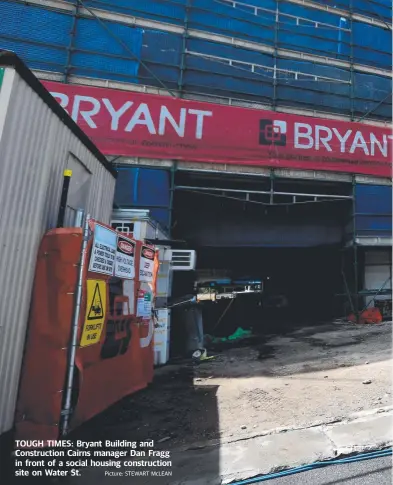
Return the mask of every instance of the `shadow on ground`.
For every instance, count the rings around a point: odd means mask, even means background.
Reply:
[[[210,352],[217,356],[214,360],[198,365],[185,361],[158,369],[153,384],[147,389],[127,397],[73,433],[81,439],[92,440],[111,439],[153,440],[165,448],[177,448],[220,438],[219,412],[217,399],[220,391],[229,379],[236,386],[236,379],[269,378],[272,387],[276,378],[300,379],[301,374],[307,374],[312,381],[311,373],[333,371],[390,359],[391,349],[391,327],[388,323],[383,325],[362,327],[346,324],[328,324],[321,326],[296,329],[278,335],[260,336],[229,346],[218,346]],[[249,395],[252,405],[257,393],[268,394],[271,389],[256,388],[243,391]],[[315,375],[315,380],[322,380],[325,376]],[[280,395],[273,401],[280,406]]]
[[[246,339],[234,345],[228,344],[221,344],[212,346],[211,351],[217,355],[217,362],[228,363],[233,365],[211,365],[220,368],[221,377],[238,377],[265,376],[270,377],[320,371],[364,364],[389,360],[391,356],[392,347],[391,334],[391,324],[387,322],[379,325],[366,325],[360,326],[347,323],[323,324],[311,327],[282,329],[278,332],[267,335],[261,335]]]
[[[221,438],[223,434],[220,423],[218,398],[221,399],[222,414],[231,412],[230,407],[236,408],[242,399],[246,400],[244,408],[238,407],[239,414],[245,413],[243,420],[247,422],[247,415],[258,416],[258,402],[264,412],[279,414],[271,406],[290,406],[289,401],[295,406],[299,405],[291,395],[290,387],[285,395],[286,386],[291,386],[297,392],[291,382],[307,379],[308,385],[314,387],[327,376],[318,374],[324,372],[334,378],[333,371],[337,371],[337,384],[332,390],[337,390],[351,384],[351,375],[346,368],[390,360],[391,348],[391,326],[387,323],[383,325],[362,327],[346,324],[328,324],[311,328],[297,328],[279,335],[261,336],[228,346],[219,345],[210,352],[216,355],[214,360],[198,365],[185,362],[167,366],[157,370],[154,382],[149,388],[134,395],[127,397],[80,429],[75,433],[94,439],[118,439],[130,436],[136,439],[153,439],[157,442],[164,439],[165,448],[177,448]],[[228,439],[236,435],[238,429],[234,429],[233,435],[227,427],[225,434]],[[232,387],[228,395],[224,395],[224,389]],[[354,373],[353,378],[359,380],[359,375]],[[241,387],[244,382],[249,384]]]
[[[288,329],[277,334],[262,335],[231,345],[217,345],[210,352],[217,356],[214,360],[197,365],[187,361],[157,369],[153,384],[146,389],[124,399],[71,433],[69,439],[91,441],[120,440],[139,441],[154,440],[156,449],[179,451],[222,441],[246,439],[251,433],[273,428],[274,424],[291,426],[294,422],[307,427],[313,420],[323,419],[330,407],[330,403],[338,403],[338,409],[344,413],[353,408],[359,395],[359,401],[375,399],[373,388],[359,387],[359,373],[351,370],[357,366],[378,365],[391,358],[391,325],[359,326],[332,323],[313,327]],[[176,474],[183,474],[181,460],[174,468],[174,477],[105,477],[103,470],[90,469],[83,471],[83,485],[111,485],[115,479],[117,485],[178,484]],[[220,449],[218,445],[210,451],[214,455],[210,460],[209,479],[199,476],[198,463],[191,472],[197,483],[206,485],[220,483]],[[67,484],[81,483],[79,478],[66,478],[55,481]],[[308,410],[309,403],[314,400],[316,404]]]

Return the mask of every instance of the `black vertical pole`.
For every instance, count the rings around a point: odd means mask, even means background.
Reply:
[[[359,307],[359,288],[358,257],[358,248],[356,239],[356,233],[357,229],[356,222],[356,178],[354,175],[352,182],[353,189],[352,193],[353,197],[352,201],[353,233],[353,258],[354,256],[353,263],[354,274],[355,298],[355,314],[356,322],[358,325],[360,320]]]
[[[74,10],[72,14],[72,24],[70,34],[70,39],[69,44],[67,50],[67,56],[64,73],[64,83],[68,83],[68,79],[72,68],[71,66],[72,62],[72,57],[74,50],[74,45],[75,41],[77,24],[79,13],[79,9],[80,5],[78,0],[76,0],[75,3]]]
[[[353,0],[350,0],[349,5],[349,9],[350,31],[350,118],[353,122],[355,118],[355,84],[354,61],[354,53],[353,30]]]
[[[273,57],[274,61],[273,82],[273,90],[272,109],[276,112],[277,106],[277,70],[278,58],[277,54],[278,46],[279,22],[279,0],[276,0],[276,10],[274,30],[274,46]]]
[[[175,185],[175,176],[177,168],[177,162],[173,162],[173,164],[171,168],[170,177],[170,191],[169,212],[169,221],[168,225],[169,233],[169,237],[172,237],[173,212],[174,197]]]
[[[183,97],[184,73],[186,69],[187,43],[189,35],[188,33],[189,27],[188,29],[190,10],[192,7],[192,0],[187,0],[185,8],[184,25],[184,31],[182,41],[182,45],[180,63],[179,69],[178,85],[179,97],[181,98]]]
[[[72,170],[68,169],[64,171],[63,176],[63,185],[60,204],[58,215],[57,225],[57,229],[63,227],[66,209],[67,204],[67,200],[70,182],[72,175]]]

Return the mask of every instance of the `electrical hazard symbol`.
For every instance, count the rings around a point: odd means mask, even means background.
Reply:
[[[87,280],[86,314],[82,334],[80,341],[80,347],[85,347],[94,344],[99,343],[105,321],[106,307],[106,282],[101,280]]]

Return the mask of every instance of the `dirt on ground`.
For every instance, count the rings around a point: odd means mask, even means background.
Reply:
[[[391,405],[392,346],[391,322],[376,325],[355,325],[347,323],[336,323],[294,330],[281,335],[258,337],[217,349],[211,353],[217,358],[198,365],[189,362],[166,366],[156,371],[156,376],[149,388],[126,398],[75,432],[79,436],[83,435],[89,439],[153,439],[167,449],[198,446],[210,440],[230,440],[239,439],[278,428],[302,428],[342,418],[356,412]]]

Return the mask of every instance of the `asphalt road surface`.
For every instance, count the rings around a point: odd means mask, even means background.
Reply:
[[[392,457],[382,457],[349,464],[328,466],[319,469],[261,482],[261,484],[276,485],[392,485]]]

